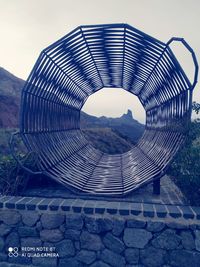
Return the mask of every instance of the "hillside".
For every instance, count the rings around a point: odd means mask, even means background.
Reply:
[[[104,116],[97,118],[99,117],[92,116],[87,114],[83,112],[81,114],[81,128],[85,129],[86,128],[110,128],[120,135],[122,137],[129,140],[133,143],[138,142],[136,141],[140,138],[144,131],[145,126],[133,118],[132,112],[128,109],[127,113],[118,118],[108,118]]]
[[[18,78],[1,67],[0,68],[0,128],[14,128],[18,126],[19,107],[20,103],[20,94],[25,82],[21,79]]]
[[[4,68],[0,67],[0,95],[3,96],[11,96],[19,98],[21,93],[22,88],[24,85],[25,81],[15,76],[6,70]]]
[[[131,147],[131,142],[135,143],[142,134],[144,130],[144,125],[140,124],[138,121],[133,118],[132,112],[128,109],[127,113],[118,118],[109,118],[104,116],[100,117],[91,116],[81,111],[81,127],[84,131],[86,136],[91,140],[92,139],[96,147],[102,147],[102,150],[109,153],[109,145],[111,153],[121,153],[127,151]],[[4,69],[0,67],[0,129],[8,128],[17,128],[18,126],[19,115],[20,99],[21,91],[24,85],[25,81],[18,78]]]
[[[84,129],[83,131],[87,140],[92,143],[92,144],[95,148],[100,150],[105,153],[114,154],[120,154],[126,152],[130,150],[132,146],[132,143],[128,141],[121,137],[111,129],[109,128],[99,128],[95,127],[97,128],[92,128]]]

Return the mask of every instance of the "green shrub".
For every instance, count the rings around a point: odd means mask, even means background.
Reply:
[[[175,182],[179,187],[185,195],[189,202],[193,205],[200,205],[200,120],[198,119],[192,122],[191,122],[187,138],[185,143],[182,149],[178,153],[175,159],[168,170],[168,174],[172,176]]]
[[[22,169],[12,156],[9,146],[9,142],[12,132],[16,132],[16,129],[0,129],[0,195],[16,195],[21,193],[25,188],[30,176],[27,172]],[[15,152],[17,156],[22,162],[25,167],[28,167],[33,170],[37,170],[36,163],[37,159],[33,153],[25,155],[27,152],[25,147],[23,144],[21,139],[16,137],[15,140]]]

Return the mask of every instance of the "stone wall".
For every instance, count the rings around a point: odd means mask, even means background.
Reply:
[[[171,266],[178,267],[200,267],[200,223],[196,220],[187,219],[150,218],[140,217],[103,214],[95,215],[80,214],[72,212],[50,211],[36,211],[5,209],[0,209],[0,267],[42,266],[51,267],[57,266],[62,267],[81,267],[85,266],[98,267],[120,267],[124,266],[131,267],[152,267],[162,266],[167,267]],[[42,257],[35,257],[38,255],[34,249],[40,250]],[[17,253],[16,257],[13,255],[17,247]]]

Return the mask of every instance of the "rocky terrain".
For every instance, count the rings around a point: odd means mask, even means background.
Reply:
[[[16,128],[18,125],[19,110],[20,100],[20,94],[25,82],[21,79],[18,78],[1,67],[0,68],[0,128]]]

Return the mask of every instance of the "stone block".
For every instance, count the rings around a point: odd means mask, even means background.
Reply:
[[[84,265],[75,258],[62,258],[64,259],[60,259],[59,264],[58,266],[61,267],[83,267],[86,265],[82,266]]]
[[[49,209],[53,211],[57,211],[59,209],[60,205],[63,201],[63,199],[55,198],[57,199],[54,199],[51,203],[50,201],[49,208]]]
[[[5,243],[4,245],[4,240],[1,236],[0,238],[0,251],[4,251],[3,250]]]
[[[3,223],[0,225],[0,236],[3,236],[1,237],[8,235],[11,231],[12,229],[13,228]]]
[[[170,216],[174,218],[178,218],[182,216],[182,214],[180,210],[177,206],[171,205],[166,205],[167,208],[169,212],[168,212]]]
[[[130,228],[144,228],[146,224],[146,222],[141,220],[132,219],[128,219],[127,222],[127,227]]]
[[[53,229],[57,228],[63,224],[65,219],[65,216],[61,214],[53,213],[44,213],[43,215],[42,213],[41,219],[42,227],[46,229]]]
[[[97,201],[95,208],[95,213],[98,214],[103,214],[105,212],[105,208],[107,203],[105,202],[103,202]]]
[[[27,266],[30,266],[31,264],[31,258],[27,257],[23,257],[20,255],[17,256],[19,257],[8,257],[8,262],[10,263],[17,264],[19,266],[25,266],[23,265]]]
[[[83,210],[85,214],[94,214],[96,203],[94,200],[90,201],[92,200],[87,200],[85,204],[84,205]]]
[[[8,263],[4,262],[1,262],[1,267],[12,267],[10,266],[15,267],[22,267],[18,265],[13,265],[12,263],[12,265]]]
[[[134,265],[133,264],[126,264],[126,267],[145,267],[144,265],[141,265],[141,264],[136,264],[136,265],[135,264]],[[168,266],[162,266],[162,267],[168,267]],[[170,267],[170,266],[169,267]]]
[[[153,221],[149,221],[148,223],[147,221],[147,225],[146,230],[147,230],[151,232],[159,232],[163,230],[165,226],[166,225],[162,222]]]
[[[81,213],[83,206],[84,208],[85,201],[81,199],[76,199],[71,206],[71,207],[73,211],[73,212],[77,213]]]
[[[45,247],[46,247],[50,248],[55,247],[55,243],[48,242],[44,242],[43,245]]]
[[[66,239],[68,239],[76,241],[80,239],[80,237],[81,231],[76,230],[72,229],[68,229],[64,232],[66,233],[64,234]]]
[[[72,204],[77,200],[71,199],[65,199],[64,202],[63,201],[60,205],[60,208],[64,211],[70,211]]]
[[[88,231],[88,232],[93,233],[99,233],[101,232],[100,225],[98,223],[96,218],[94,217],[85,217],[85,226]]]
[[[1,253],[0,254],[0,263],[4,261],[7,262],[7,254]],[[0,240],[0,242],[1,242],[1,241]]]
[[[74,244],[76,249],[79,250],[80,250],[80,242],[79,241],[75,241]]]
[[[126,262],[125,261],[124,257],[118,254],[113,252],[113,251],[106,249],[105,248],[102,252],[101,257],[102,261],[103,261],[109,264],[114,267],[125,267]]]
[[[125,257],[126,261],[130,264],[138,264],[139,260],[139,249],[127,248],[125,251]]]
[[[56,250],[56,252],[60,255],[58,256],[62,258],[65,257],[74,256],[75,254],[75,248],[73,242],[70,240],[63,240],[55,244]]]
[[[159,267],[164,266],[164,264],[167,258],[167,253],[166,251],[162,249],[158,249],[151,246],[150,246],[146,248],[141,250],[140,253],[140,257],[141,263],[145,265],[145,267]]]
[[[27,238],[21,238],[21,247],[38,247],[42,246],[42,240],[41,242],[40,238],[29,237]]]
[[[99,235],[88,233],[90,232],[84,231],[83,231],[80,237],[81,247],[83,249],[91,250],[96,251],[102,250],[103,246],[100,236],[99,238]]]
[[[32,211],[36,209],[37,205],[44,199],[39,197],[35,197],[30,201],[28,201],[26,205],[27,209]]]
[[[109,267],[111,266],[102,261],[97,261],[95,262],[91,265],[89,266],[92,267]]]
[[[85,264],[92,264],[96,259],[96,253],[94,251],[82,250],[76,255],[77,260]]]
[[[30,227],[34,226],[37,222],[39,220],[40,216],[37,212],[33,211],[29,212],[31,211],[25,211],[27,212],[23,212],[22,215],[22,221],[26,226],[30,226]]]
[[[65,224],[62,224],[59,228],[60,231],[64,233],[66,228],[65,229]]]
[[[34,266],[41,267],[57,267],[57,257],[46,257],[44,258],[40,257],[38,258],[36,257],[32,259],[32,263]]]
[[[63,233],[58,229],[54,229],[48,230],[50,229],[43,229],[45,230],[41,230],[40,233],[40,237],[42,241],[52,242],[55,243],[53,242],[58,242],[62,240],[64,237],[63,238]]]
[[[27,197],[22,197],[24,198],[20,198],[22,199],[16,202],[18,203],[15,203],[15,205],[16,209],[21,210],[25,210],[26,208],[27,201],[28,202],[33,198]]]
[[[189,225],[189,229],[194,230],[198,229],[198,225],[199,227],[200,225],[197,224],[192,222],[193,223]]]
[[[131,213],[132,214],[137,216],[138,215],[141,213],[142,213],[142,204],[140,203],[131,203],[130,207]]]
[[[195,248],[195,243],[192,233],[189,231],[182,231],[180,234],[182,241],[183,248],[190,250],[196,249]]]
[[[119,214],[123,216],[129,215],[130,213],[130,203],[124,202],[120,202],[119,210]]]
[[[66,217],[66,228],[69,229],[81,230],[83,228],[83,224],[84,224],[82,216],[77,214],[67,214]]]
[[[114,236],[110,233],[108,233],[104,236],[103,241],[103,242],[105,246],[106,247],[111,250],[115,252],[120,254],[121,253],[124,251],[125,247],[123,242],[118,238]]]
[[[106,207],[107,205],[106,210],[109,214],[116,214],[118,212],[119,206],[119,202],[107,202],[107,203]]]
[[[189,228],[189,224],[188,224],[181,222],[175,222],[171,221],[173,222],[166,222],[166,225],[167,227],[173,229],[177,229],[175,230],[180,229],[180,230],[183,229],[188,229]]]
[[[105,232],[110,231],[113,229],[113,221],[111,219],[107,218],[97,218],[97,223],[99,224],[100,232],[101,233]]]
[[[47,198],[43,199],[43,200],[39,202],[37,206],[39,210],[47,210],[49,205],[52,201],[52,199],[50,198]]]
[[[172,250],[178,248],[179,244],[180,244],[181,240],[180,236],[177,235],[174,230],[168,229],[167,229],[159,235],[152,241],[152,245],[156,248],[160,248],[168,250]]]
[[[181,210],[183,214],[183,217],[186,219],[193,219],[195,215],[195,214],[190,207],[191,206],[179,206],[179,207]]]
[[[125,221],[123,220],[119,220],[117,219],[113,221],[113,229],[112,231],[113,235],[118,236],[122,235],[120,234],[124,231],[125,225]]]
[[[24,226],[18,228],[18,232],[20,237],[35,237],[39,236],[38,232],[37,231],[34,227]]]
[[[200,251],[200,230],[196,230],[194,231],[195,235],[195,246],[197,251]]]
[[[126,228],[124,232],[124,234],[123,238],[124,242],[127,247],[140,248],[144,248],[148,243],[152,237],[152,234],[149,232],[143,229],[127,228]]]
[[[173,267],[191,267],[189,266],[195,267],[199,267],[200,259],[200,253],[192,251],[182,250],[173,250],[170,254],[170,259],[169,257],[170,263]]]
[[[196,216],[196,219],[199,220],[200,220],[200,207],[194,207],[193,205],[192,209],[194,212]]]
[[[112,230],[113,226],[113,222],[110,219],[106,218],[99,218],[89,217],[85,217],[85,225],[87,229],[90,233],[101,233],[106,232]]]
[[[144,217],[154,217],[155,213],[154,209],[153,204],[144,203],[143,206],[143,213]]]
[[[158,204],[154,205],[156,212],[157,216],[160,218],[165,218],[166,217],[168,212],[165,205],[161,204]]]
[[[3,221],[5,224],[10,225],[14,225],[18,224],[21,220],[21,216],[17,211],[9,210],[4,210],[0,211],[0,221]]]
[[[6,248],[9,247],[19,247],[20,245],[20,241],[19,236],[17,232],[11,232],[7,237],[5,241],[6,247]]]
[[[41,222],[42,221],[38,221],[36,224],[36,228],[39,232],[40,231],[43,229]]]

